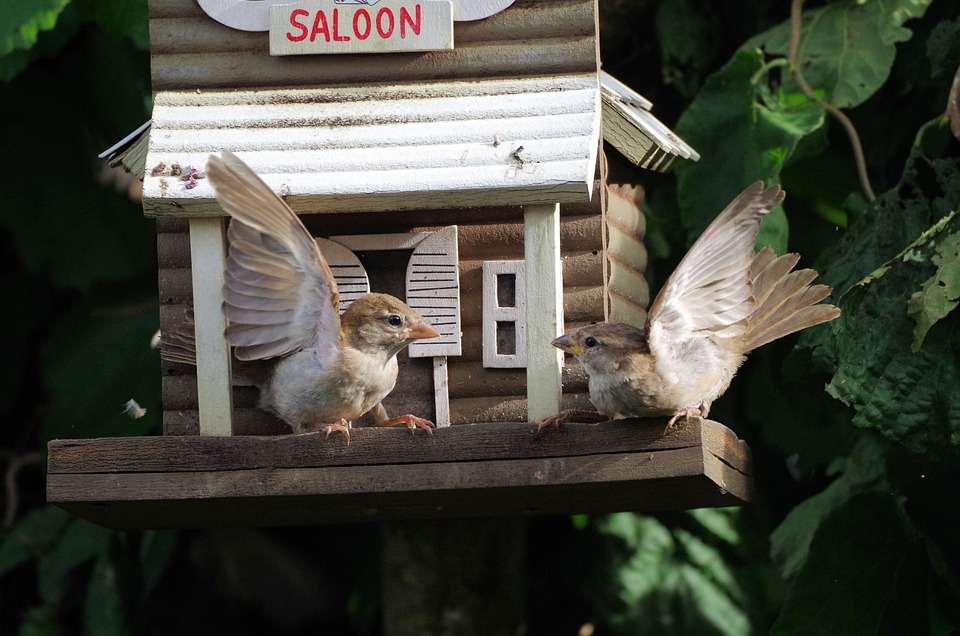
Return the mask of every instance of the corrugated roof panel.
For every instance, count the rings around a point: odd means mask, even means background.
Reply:
[[[144,209],[149,216],[187,216],[221,214],[208,181],[200,179],[194,187],[170,173],[171,165],[204,167],[209,154],[227,150],[236,152],[298,211],[329,212],[446,208],[579,201],[588,199],[593,185],[599,136],[599,85],[595,73],[576,76],[364,87],[185,93],[163,92],[156,96],[144,187]]]

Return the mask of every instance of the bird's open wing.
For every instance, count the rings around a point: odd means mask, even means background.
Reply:
[[[649,336],[652,350],[662,347],[676,349],[675,345],[707,333],[723,338],[741,336],[746,330],[746,319],[753,307],[749,274],[754,255],[753,249],[761,218],[782,201],[784,194],[778,185],[765,189],[760,181],[750,186],[734,199],[697,240],[669,278],[651,306],[648,316]]]
[[[267,359],[317,345],[329,352],[339,348],[338,294],[335,281],[314,240],[294,212],[242,161],[232,153],[224,151],[222,157],[210,156],[207,174],[215,188],[219,204],[232,218],[228,228],[229,253],[227,260],[224,293],[224,309],[229,322],[226,331],[227,340],[240,360]]]

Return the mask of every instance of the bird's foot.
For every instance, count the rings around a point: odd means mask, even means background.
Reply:
[[[664,435],[671,430],[678,419],[682,417],[684,418],[685,423],[689,423],[691,417],[703,417],[702,412],[700,408],[687,407],[671,417],[663,431],[663,435]]]
[[[391,426],[404,425],[414,433],[417,428],[425,430],[432,436],[432,430],[435,426],[433,422],[410,414],[399,416],[387,419],[377,423],[382,426]]]
[[[569,409],[543,419],[538,425],[536,435],[538,436],[546,429],[552,426],[559,428],[561,424],[572,422],[594,422],[607,421],[608,417],[597,412],[584,410]]]
[[[325,433],[325,437],[328,438],[332,432],[338,432],[342,434],[346,441],[347,446],[350,444],[350,422],[342,418],[338,421],[323,425],[319,430]]]

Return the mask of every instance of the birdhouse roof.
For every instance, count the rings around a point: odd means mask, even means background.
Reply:
[[[652,103],[640,94],[608,73],[600,72],[601,84],[603,131],[603,138],[634,164],[647,169],[663,172],[668,171],[678,158],[696,161],[700,158],[698,153],[651,113]]]
[[[592,193],[600,133],[600,98],[595,1],[591,0],[520,1],[484,20],[454,23],[454,50],[423,53],[269,56],[269,34],[233,30],[206,16],[194,0],[150,0],[154,107],[144,179],[144,209],[148,216],[205,216],[222,214],[207,180],[190,178],[191,165],[201,178],[208,156],[229,149],[240,156],[298,211],[333,212],[429,209],[584,201]]]

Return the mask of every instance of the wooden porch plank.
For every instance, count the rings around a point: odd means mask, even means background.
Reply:
[[[351,445],[345,445],[340,437],[327,439],[319,433],[297,435],[209,437],[196,436],[128,437],[62,440],[51,441],[48,446],[48,472],[65,474],[97,472],[176,472],[235,470],[265,467],[304,467],[470,461],[491,459],[561,457],[607,453],[651,451],[705,447],[727,463],[749,474],[749,450],[731,431],[717,422],[692,418],[689,423],[680,423],[664,436],[661,420],[627,420],[586,424],[565,424],[558,430],[550,428],[537,437],[534,424],[497,422],[434,429],[432,437],[419,430],[414,434],[403,428],[366,427],[353,429]]]
[[[308,524],[390,519],[610,512],[617,510],[654,510],[742,504],[751,499],[750,450],[721,424],[696,419],[663,436],[662,421],[635,421],[569,425],[535,436],[531,424],[491,423],[434,430],[433,437],[395,429],[356,429],[350,446],[315,435],[219,437],[183,436],[57,440],[49,444],[47,500],[83,518],[112,527],[130,528]]]

